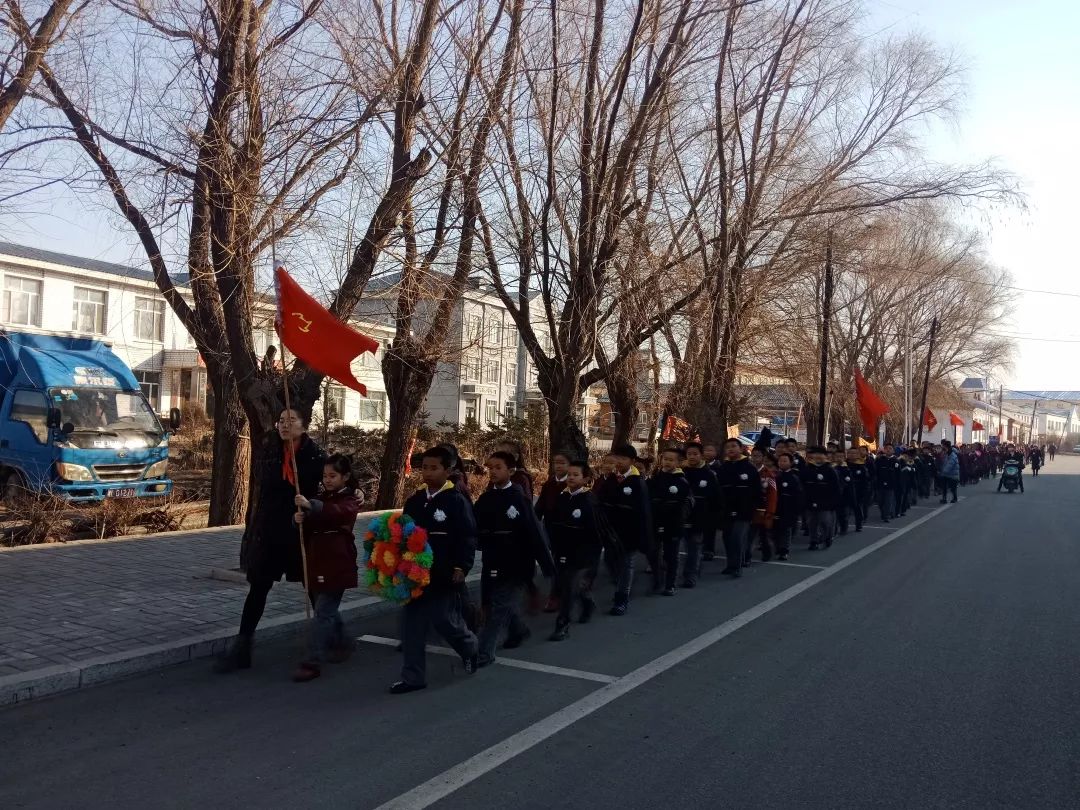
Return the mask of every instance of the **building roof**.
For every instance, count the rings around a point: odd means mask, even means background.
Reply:
[[[734,392],[737,397],[744,400],[748,406],[770,409],[796,411],[804,401],[795,385],[762,384],[760,385],[734,385]]]
[[[1025,401],[1032,402],[1036,400],[1048,401],[1053,400],[1071,402],[1075,403],[1080,401],[1080,390],[1059,390],[1027,391],[1005,390],[1004,395],[1005,401]]]
[[[972,391],[979,392],[988,390],[988,384],[986,378],[966,378],[959,386],[962,391]]]
[[[40,249],[33,247],[4,242],[0,242],[0,255],[11,256],[37,262],[47,263],[86,270],[146,282],[154,282],[154,277],[150,271],[118,264]],[[186,273],[173,276],[173,283],[184,284],[189,280]]]

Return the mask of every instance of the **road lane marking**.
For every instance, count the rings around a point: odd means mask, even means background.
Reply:
[[[592,714],[701,652],[754,621],[872,554],[945,511],[948,507],[942,507],[803,580],[669,652],[608,684],[439,774],[401,795],[379,806],[376,810],[423,810],[516,757],[537,746],[578,721]]]
[[[818,570],[823,570],[829,566],[826,566],[794,563],[779,561],[769,561],[753,560],[754,565],[760,564],[802,568]],[[727,560],[726,556],[718,556],[714,559]]]
[[[618,677],[604,674],[555,666],[526,660],[503,657],[496,657],[494,664],[525,670],[579,679],[606,684],[617,682]],[[357,640],[380,645],[395,647],[401,642],[397,639],[370,635],[361,635]],[[458,654],[452,649],[436,645],[426,645],[426,649],[429,653],[459,658]]]

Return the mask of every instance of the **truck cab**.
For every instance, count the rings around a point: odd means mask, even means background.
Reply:
[[[22,489],[55,494],[74,502],[98,501],[116,497],[147,497],[167,495],[173,487],[168,475],[168,432],[143,394],[133,374],[105,343],[90,338],[0,331],[0,493],[7,502]],[[170,425],[174,430],[179,422],[179,411],[170,413]]]

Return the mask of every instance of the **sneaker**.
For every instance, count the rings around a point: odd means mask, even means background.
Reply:
[[[395,682],[388,691],[392,694],[405,694],[426,689],[426,684],[410,684],[403,681]]]
[[[829,538],[825,541],[824,545],[826,549],[831,548],[834,542],[834,538]]]
[[[704,552],[702,557],[703,561],[708,562],[715,560],[715,554],[712,552]]]
[[[692,579],[684,579],[682,583],[681,587],[689,589],[695,588],[696,584],[696,580]]]
[[[549,641],[561,641],[567,639],[569,634],[568,625],[563,625],[561,626],[557,626],[554,632],[548,638]]]
[[[628,609],[628,604],[624,602],[620,602],[613,605],[609,612],[609,615],[614,616],[621,616],[625,615]]]
[[[819,544],[815,542],[816,543],[811,543],[808,548],[809,551],[815,551],[819,549]]]
[[[789,560],[789,554],[785,553],[781,553],[783,554],[778,555],[778,561],[785,561]]]
[[[302,662],[292,674],[292,680],[297,683],[309,682],[321,676],[321,668],[317,663],[309,662]]]
[[[662,590],[662,594],[665,596],[675,596],[675,587],[668,587]]]
[[[543,613],[556,613],[559,609],[559,599],[556,597],[549,597],[543,608]]]
[[[526,628],[522,634],[513,636],[508,636],[503,644],[503,649],[514,649],[520,647],[525,641],[531,637],[532,633],[530,629]]]
[[[462,659],[465,673],[471,675],[476,673],[479,668],[478,664],[479,658],[477,654],[474,654],[470,656]]]

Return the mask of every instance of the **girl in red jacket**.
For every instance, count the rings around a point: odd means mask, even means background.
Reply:
[[[357,552],[354,534],[354,524],[363,499],[353,477],[351,461],[346,455],[334,454],[327,459],[323,468],[322,491],[318,497],[309,499],[301,495],[296,496],[295,503],[301,510],[295,517],[297,523],[304,525],[304,539],[307,561],[309,594],[314,610],[314,621],[310,636],[308,659],[299,665],[293,676],[295,682],[305,682],[320,677],[323,662],[339,663],[347,659],[352,649],[352,644],[346,635],[339,609],[345,590],[358,587]]]

